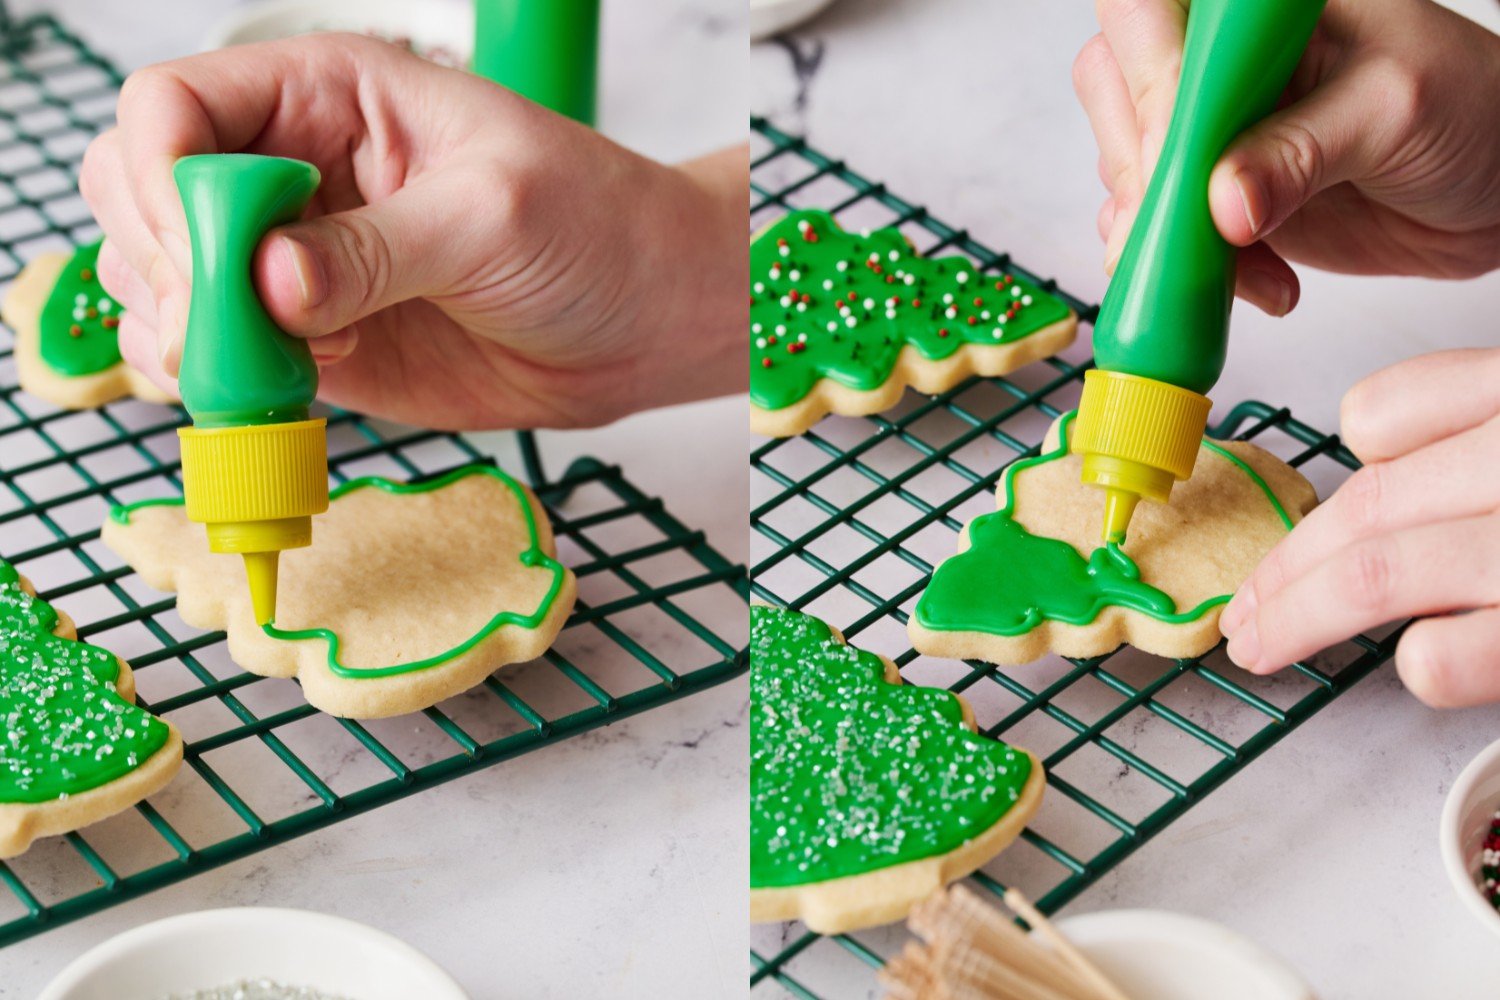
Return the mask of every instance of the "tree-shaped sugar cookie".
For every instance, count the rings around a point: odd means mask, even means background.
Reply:
[[[281,554],[277,621],[263,629],[256,625],[239,556],[210,553],[202,525],[188,522],[180,498],[147,501],[113,510],[103,529],[102,538],[154,588],[178,592],[178,614],[196,628],[227,629],[230,656],[249,672],[272,677],[297,677],[310,704],[334,715],[371,719],[420,710],[479,684],[498,667],[539,657],[557,637],[575,601],[575,579],[558,561],[547,516],[531,491],[492,466],[474,465],[422,483],[404,484],[375,476],[354,480],[332,490],[329,510],[315,519],[312,546]]]
[[[129,394],[151,402],[169,402],[173,399],[123,361],[119,351],[117,333],[123,310],[103,289],[98,278],[97,259],[101,243],[95,242],[70,253],[46,253],[29,262],[14,282],[0,307],[0,315],[15,334],[18,377],[22,388],[65,409],[93,408]]]
[[[1025,281],[1006,274],[983,274],[965,257],[926,259],[916,252],[897,228],[856,235],[843,231],[827,212],[803,209],[778,220],[750,243],[750,385],[752,431],[778,437],[802,433],[828,413],[866,415],[894,406],[907,384],[925,394],[945,391],[972,375],[999,376],[1065,348],[1076,334],[1076,317],[1062,301]]]
[[[993,858],[1016,837],[1039,805],[1045,782],[1042,766],[1030,753],[975,734],[970,708],[958,696],[940,689],[902,685],[894,663],[845,644],[841,636],[817,618],[787,609],[757,605],[752,608],[751,673],[751,916],[754,921],[801,919],[816,932],[836,933],[901,919],[914,903]]]
[[[1039,456],[1012,463],[997,488],[999,509],[969,522],[960,538],[959,553],[938,565],[907,626],[914,648],[932,655],[1018,665],[1052,652],[1075,657],[1101,656],[1125,642],[1164,657],[1191,657],[1207,652],[1219,641],[1218,620],[1222,607],[1260,560],[1318,501],[1307,479],[1268,452],[1245,442],[1203,440],[1191,478],[1175,487],[1169,504],[1143,503],[1136,509],[1125,545],[1099,546],[1098,534],[1103,515],[1103,491],[1080,482],[1081,459],[1069,453],[1070,412],[1052,425]]]
[[[69,832],[124,810],[168,784],[182,761],[182,741],[172,725],[135,706],[131,669],[113,654],[78,641],[71,620],[40,599],[11,565],[0,559],[0,717],[5,723],[0,746],[0,859],[19,855],[38,837]]]

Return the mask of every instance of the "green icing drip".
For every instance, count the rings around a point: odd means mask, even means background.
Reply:
[[[39,348],[41,359],[52,370],[68,377],[79,377],[103,371],[121,362],[117,339],[117,324],[124,311],[103,289],[98,279],[97,260],[102,240],[77,249],[64,266],[43,307],[39,325]]]
[[[758,888],[800,885],[867,872],[950,852],[989,829],[1014,806],[1032,771],[1031,757],[999,742],[976,735],[964,723],[960,701],[942,689],[886,683],[881,658],[838,641],[823,621],[789,609],[752,607],[751,674],[751,885]]]
[[[170,730],[164,722],[121,698],[114,687],[119,677],[118,661],[111,652],[53,634],[59,616],[49,604],[24,592],[16,569],[0,559],[0,719],[4,724],[0,742],[0,803],[45,803],[96,788],[130,774],[167,743]]]
[[[1033,535],[1013,518],[1016,476],[1028,469],[1068,455],[1068,431],[1075,414],[1069,413],[1062,418],[1058,446],[1049,452],[1013,463],[1005,472],[1006,505],[994,513],[977,517],[969,526],[970,548],[940,563],[916,607],[917,620],[927,628],[946,631],[976,631],[1009,636],[1024,634],[1046,619],[1082,626],[1093,621],[1106,606],[1122,606],[1171,625],[1197,620],[1211,608],[1226,603],[1231,595],[1212,596],[1187,612],[1179,612],[1171,596],[1141,580],[1139,566],[1114,542],[1095,550],[1087,561],[1069,542]],[[1203,446],[1236,466],[1259,487],[1288,531],[1293,521],[1264,479],[1235,454],[1205,438]]]
[[[925,259],[913,250],[898,229],[883,229],[863,236],[844,232],[827,212],[807,210],[786,215],[750,244],[751,402],[765,410],[781,409],[803,399],[820,378],[826,377],[855,390],[874,390],[889,378],[903,347],[909,344],[928,360],[942,360],[967,344],[995,346],[1015,342],[1068,317],[1069,309],[1062,301],[1011,275],[983,275],[967,257]]]
[[[511,492],[524,514],[529,534],[529,547],[519,555],[519,563],[527,568],[544,567],[552,573],[552,579],[548,590],[534,611],[525,613],[506,610],[496,613],[480,630],[460,644],[441,653],[416,661],[380,667],[351,667],[339,661],[340,639],[332,630],[318,627],[292,630],[279,629],[272,623],[261,627],[269,637],[283,641],[322,640],[328,644],[327,664],[330,671],[344,678],[379,678],[420,671],[445,663],[466,653],[503,626],[512,625],[534,630],[548,616],[562,587],[566,572],[562,564],[542,550],[534,512],[523,488],[511,477],[493,466],[475,465],[457,469],[435,479],[413,484],[401,483],[375,476],[359,478],[340,485],[329,493],[332,501],[361,489],[375,488],[394,495],[418,494],[438,490],[473,475],[486,475],[499,481]],[[118,523],[127,524],[133,511],[152,506],[181,506],[182,498],[156,498],[112,508],[109,516]]]

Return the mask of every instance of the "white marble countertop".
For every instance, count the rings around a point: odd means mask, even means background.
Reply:
[[[118,932],[161,917],[204,908],[245,904],[306,907],[369,922],[408,940],[453,972],[477,1000],[544,997],[702,997],[730,995],[744,983],[746,690],[741,680],[447,784],[0,951],[0,999],[29,1000],[73,956]],[[671,161],[741,140],[745,128],[744,10],[728,0],[606,2],[601,128],[642,152]],[[573,455],[589,453],[615,464],[736,563],[746,558],[745,461],[732,442],[743,441],[745,404],[741,398],[642,415],[596,431],[541,436],[549,468],[559,473]],[[64,0],[43,4],[21,0],[14,10],[51,9],[125,69],[192,51],[213,22],[234,4],[224,0]],[[514,468],[511,439],[499,434],[480,443]],[[720,633],[744,632],[743,622],[714,621]],[[659,442],[675,442],[665,458]]]
[[[1325,1000],[1429,997],[1462,1000],[1500,995],[1500,950],[1455,899],[1440,867],[1436,835],[1440,804],[1459,768],[1500,733],[1500,706],[1451,713],[1430,711],[1406,695],[1388,667],[1366,680],[1196,807],[1073,903],[1064,913],[1119,907],[1160,908],[1198,914],[1234,927],[1288,959],[1310,979]],[[1097,152],[1070,85],[1071,58],[1095,28],[1091,4],[1025,0],[843,0],[785,41],[752,47],[752,109],[952,224],[968,227],[980,241],[1014,252],[1027,266],[1096,301],[1106,285],[1094,220],[1102,195],[1095,169]],[[1303,301],[1291,317],[1277,321],[1238,307],[1228,365],[1215,397],[1226,402],[1252,397],[1286,405],[1314,426],[1336,430],[1339,396],[1359,376],[1410,355],[1449,346],[1495,344],[1500,275],[1462,284],[1325,275],[1303,270]],[[1494,29],[1500,13],[1483,0],[1451,4]]]

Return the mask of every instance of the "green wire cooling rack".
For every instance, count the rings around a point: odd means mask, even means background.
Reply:
[[[994,491],[1006,464],[1038,452],[1043,435],[1056,416],[1075,407],[1090,358],[1077,348],[1002,378],[974,379],[933,398],[909,393],[894,411],[861,419],[829,418],[801,437],[763,442],[751,454],[752,593],[756,598],[814,613],[840,629],[852,643],[891,656],[908,682],[948,687],[972,703],[981,732],[1032,749],[1045,763],[1050,789],[1041,809],[1018,842],[969,881],[998,895],[1008,884],[1020,887],[1046,912],[1055,912],[1225,781],[1391,656],[1400,630],[1360,636],[1267,679],[1248,676],[1228,663],[1221,648],[1199,658],[1172,662],[1127,648],[1090,660],[1054,657],[1018,670],[918,656],[906,639],[905,623],[936,562],[954,553],[962,524],[994,508]],[[982,244],[766,121],[752,118],[751,227],[755,231],[793,208],[829,209],[847,230],[898,226],[922,253],[966,254],[983,272],[1010,272],[1059,295],[1091,326],[1098,310]],[[866,997],[876,988],[870,973],[909,939],[901,925],[824,938],[795,923],[754,928],[751,953],[751,989],[805,998]],[[1359,464],[1338,439],[1301,423],[1286,410],[1245,401],[1210,431],[1215,437],[1254,441],[1300,469],[1324,497]]]
[[[526,470],[553,521],[560,556],[578,577],[578,605],[554,648],[541,661],[509,667],[469,693],[420,714],[362,723],[331,718],[308,707],[292,682],[249,676],[228,660],[223,633],[191,629],[176,616],[174,599],[149,590],[97,540],[110,504],[180,492],[176,429],[186,421],[182,410],[127,400],[83,412],[62,412],[17,389],[11,333],[2,331],[0,352],[0,554],[31,578],[44,598],[74,616],[80,636],[131,660],[143,706],[174,721],[185,734],[187,763],[169,788],[138,807],[77,834],[44,840],[0,868],[0,944],[9,943],[451,779],[699,691],[745,671],[745,568],[732,564],[610,464],[580,458],[559,478],[547,478],[531,435],[519,439]],[[120,74],[49,15],[11,22],[0,11],[0,285],[8,285],[26,259],[92,238],[98,230],[76,191],[78,167],[89,137],[112,121]],[[407,429],[336,410],[328,413],[331,474],[340,481],[370,473],[418,479],[485,458],[459,436]],[[726,635],[706,622],[731,622]]]

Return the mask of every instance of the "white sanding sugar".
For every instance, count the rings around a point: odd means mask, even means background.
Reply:
[[[188,993],[173,994],[163,1000],[352,1000],[352,998],[326,993],[312,987],[287,985],[263,978],[254,978]]]

